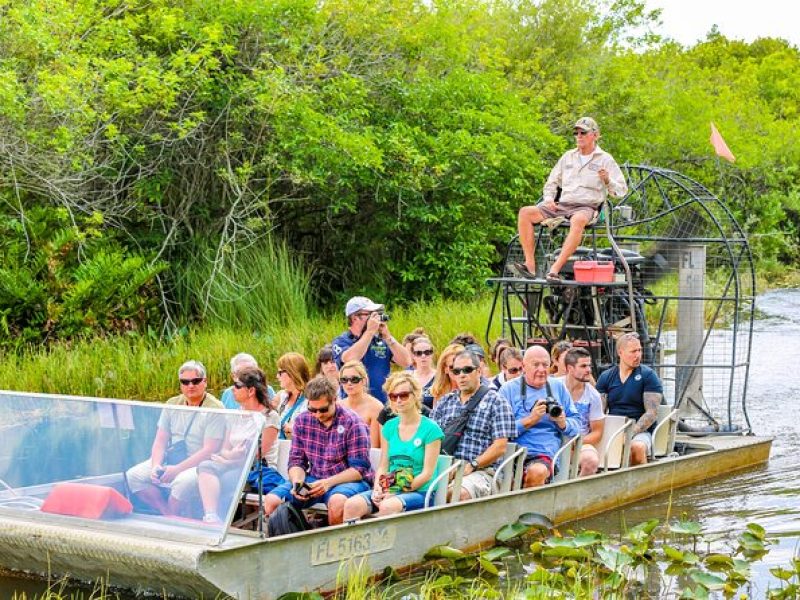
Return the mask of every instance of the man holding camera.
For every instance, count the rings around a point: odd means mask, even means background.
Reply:
[[[361,361],[366,368],[370,385],[369,393],[385,404],[386,400],[383,385],[391,370],[391,361],[402,367],[409,367],[412,363],[412,358],[408,350],[391,335],[388,325],[389,317],[384,311],[384,305],[372,302],[368,297],[352,297],[347,303],[345,313],[348,320],[349,329],[332,341],[333,354],[339,368],[346,362],[356,360]]]
[[[527,349],[523,357],[523,376],[505,383],[498,394],[510,403],[516,422],[516,443],[527,448],[528,453],[525,464],[524,487],[534,487],[545,484],[554,472],[553,458],[560,447],[562,435],[573,436],[580,432],[580,417],[563,382],[549,376],[550,356],[546,349],[540,346],[533,346]]]
[[[345,500],[350,497],[370,489],[373,475],[369,459],[370,439],[367,427],[357,414],[337,404],[337,392],[332,383],[322,374],[309,381],[304,391],[307,402],[306,411],[299,414],[294,422],[291,448],[288,463],[289,481],[275,488],[264,497],[264,510],[267,517],[285,500],[289,500],[301,508],[320,503],[326,504],[328,509],[328,524],[342,524]]]

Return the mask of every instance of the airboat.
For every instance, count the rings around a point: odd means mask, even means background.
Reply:
[[[148,458],[161,410],[188,410],[130,401],[0,391],[0,423],[4,431],[0,461],[0,568],[55,578],[66,577],[144,592],[189,597],[277,598],[288,591],[334,590],[352,570],[374,575],[419,564],[430,547],[443,544],[469,551],[493,544],[496,532],[518,516],[536,512],[559,524],[623,506],[656,494],[766,463],[772,440],[752,435],[745,408],[754,298],[754,273],[747,239],[725,206],[695,182],[675,172],[647,167],[627,167],[631,193],[614,206],[606,206],[605,219],[586,232],[586,243],[557,286],[543,280],[514,278],[506,266],[518,257],[518,243],[511,241],[500,276],[489,281],[496,293],[490,321],[501,316],[503,332],[521,346],[567,339],[589,348],[599,370],[614,362],[614,337],[635,330],[647,349],[647,359],[668,385],[668,405],[659,423],[659,447],[646,466],[626,466],[629,423],[607,428],[600,450],[606,454],[601,473],[577,479],[571,455],[579,439],[564,440],[558,481],[539,488],[520,488],[523,449],[511,447],[498,472],[501,492],[479,500],[448,502],[445,494],[433,508],[271,538],[259,526],[252,530],[232,527],[242,499],[241,490],[257,444],[251,443],[245,460],[218,497],[222,523],[205,523],[196,515],[169,516],[151,513],[131,501],[124,473],[133,465]],[[541,264],[558,249],[563,229],[541,230],[536,246]],[[261,417],[241,411],[209,411],[231,428],[239,421]],[[449,469],[457,486],[462,466],[456,460]]]

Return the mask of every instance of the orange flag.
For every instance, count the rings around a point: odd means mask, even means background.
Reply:
[[[726,143],[719,132],[716,128],[713,122],[711,122],[711,131],[710,142],[718,156],[727,160],[732,163],[736,160]]]

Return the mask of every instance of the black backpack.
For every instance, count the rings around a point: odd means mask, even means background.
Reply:
[[[272,537],[305,531],[312,529],[305,516],[302,511],[293,505],[291,501],[281,503],[278,507],[270,516],[268,522],[268,536]]]
[[[460,414],[449,421],[443,431],[445,436],[441,444],[441,454],[446,455],[454,456],[458,448],[471,415],[474,410],[483,398],[489,391],[488,387],[482,385],[467,403],[464,409]]]

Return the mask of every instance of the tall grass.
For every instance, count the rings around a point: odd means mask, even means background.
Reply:
[[[311,316],[311,273],[290,252],[284,241],[268,238],[243,250],[235,252],[200,243],[193,257],[176,278],[178,311],[184,318],[195,317],[208,326],[216,327],[234,324],[255,332],[278,324],[299,323]]]
[[[332,316],[317,315],[287,323],[264,322],[257,330],[246,324],[192,328],[184,335],[160,341],[138,336],[126,336],[90,339],[67,344],[57,344],[45,350],[31,350],[18,354],[0,355],[0,389],[95,396],[155,401],[177,394],[177,369],[186,359],[198,359],[209,369],[209,390],[214,394],[229,385],[229,358],[239,352],[249,352],[255,356],[274,385],[276,362],[281,354],[291,351],[302,352],[312,363],[319,349],[347,328],[343,308]],[[418,326],[424,327],[438,348],[442,348],[457,332],[470,331],[482,339],[485,332],[490,302],[487,296],[467,302],[447,301],[411,305],[394,310],[389,305],[391,331],[398,339]],[[491,336],[498,336],[498,324]]]

